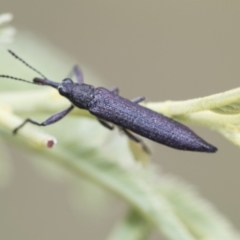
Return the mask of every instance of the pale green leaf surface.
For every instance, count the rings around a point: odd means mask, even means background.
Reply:
[[[9,21],[10,23],[13,18],[13,15],[9,13],[1,13],[0,16],[0,48],[4,46],[4,45],[12,42],[14,38],[16,31],[14,27],[9,26]]]
[[[185,115],[192,113],[209,110],[215,112],[223,114],[236,114],[240,113],[240,108],[239,104],[240,100],[240,88],[236,88],[231,90],[216,94],[204,97],[198,98],[182,101],[168,101],[160,103],[153,103],[149,102],[143,104],[146,106],[158,112],[160,112],[168,116],[172,116]]]
[[[0,187],[5,187],[7,184],[11,175],[12,168],[9,160],[10,158],[9,154],[3,142],[1,142],[0,147],[0,151],[1,155],[0,160]],[[13,27],[9,27],[8,24],[12,19],[13,18],[12,14],[8,13],[3,13],[5,14],[0,14],[0,48],[4,46],[7,43],[11,42],[13,39],[15,33],[15,29]]]

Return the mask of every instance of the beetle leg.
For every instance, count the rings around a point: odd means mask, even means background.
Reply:
[[[117,87],[113,87],[109,89],[109,91],[117,95],[119,94],[119,88]]]
[[[142,147],[145,152],[149,154],[151,153],[149,149],[145,143],[139,138],[131,133],[131,132],[124,128],[121,128],[121,129],[129,138],[137,143],[141,144]]]
[[[137,97],[131,100],[133,103],[139,103],[145,100],[145,97]]]
[[[66,109],[51,116],[43,122],[41,123],[39,123],[33,120],[28,118],[29,119],[26,119],[23,123],[13,130],[13,134],[16,134],[19,129],[23,127],[27,122],[31,123],[35,125],[41,126],[45,126],[55,123],[60,120],[68,114],[74,107],[72,104],[71,106]]]
[[[82,84],[84,79],[82,70],[80,68],[78,65],[75,65],[71,71],[68,76],[68,78],[73,78],[71,77],[76,76],[77,82],[77,83]]]
[[[114,126],[109,124],[109,123],[106,122],[100,119],[97,120],[101,123],[99,124],[101,124],[105,127],[109,129],[109,130],[113,130],[114,128]]]

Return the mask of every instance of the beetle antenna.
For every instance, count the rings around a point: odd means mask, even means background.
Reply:
[[[35,72],[37,73],[45,79],[47,79],[42,73],[30,65],[25,61],[13,52],[14,51],[8,50],[9,53],[18,60],[31,69]],[[20,81],[22,81],[21,79]]]
[[[26,82],[31,84],[35,84],[36,83],[27,80],[15,77],[7,75],[0,75],[0,78],[7,78],[20,81]]]

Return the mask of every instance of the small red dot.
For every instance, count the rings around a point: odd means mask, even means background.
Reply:
[[[47,143],[47,147],[50,148],[52,148],[53,147],[55,142],[53,141],[55,140],[49,140]]]

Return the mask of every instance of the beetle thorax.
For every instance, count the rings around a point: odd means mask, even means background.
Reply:
[[[68,79],[64,79],[60,85],[58,86],[58,90],[61,95],[67,98],[77,107],[87,109],[88,107],[88,103],[93,99],[94,95],[94,87],[90,85],[84,84],[74,83],[71,79],[67,78]]]
[[[94,87],[90,85],[84,84],[74,84],[73,88],[72,89],[71,97],[69,99],[74,105],[80,108],[88,109],[88,105],[91,100],[93,99],[94,95]]]

